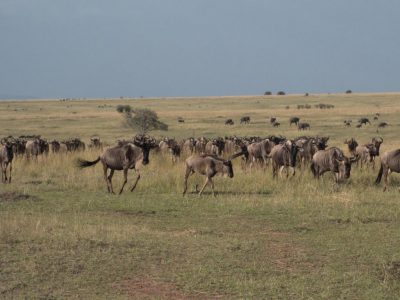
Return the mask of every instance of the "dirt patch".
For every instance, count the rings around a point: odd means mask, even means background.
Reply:
[[[36,196],[26,194],[22,194],[17,192],[3,192],[5,193],[0,193],[0,202],[14,202],[26,200],[36,201],[40,199]]]
[[[140,278],[130,279],[126,279],[112,284],[112,287],[120,294],[124,294],[136,299],[204,299],[220,299],[222,296],[210,295],[201,292],[193,294],[187,294],[182,291],[175,285],[171,283],[159,282],[151,278],[147,277]]]

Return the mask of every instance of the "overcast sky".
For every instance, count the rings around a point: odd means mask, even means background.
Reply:
[[[400,91],[400,1],[392,0],[226,0],[1,0],[0,5],[0,98],[15,97],[53,98],[57,97],[182,96],[231,95],[261,94],[268,89],[274,93],[280,89],[290,93],[319,92],[342,92],[348,89],[358,92]]]

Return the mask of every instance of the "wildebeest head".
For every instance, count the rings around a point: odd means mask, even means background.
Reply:
[[[379,152],[381,144],[383,143],[383,139],[380,137],[378,138],[373,138],[372,140],[372,144],[373,144],[375,148],[375,153],[373,153],[377,156],[379,156]]]
[[[223,162],[223,173],[227,175],[229,178],[233,178],[234,177],[233,168],[231,160],[226,160],[224,161]]]
[[[354,138],[349,139],[351,140],[346,139],[344,142],[344,144],[347,144],[350,151],[355,151],[356,147],[357,149],[358,144]]]
[[[8,142],[5,142],[3,146],[5,151],[5,157],[3,159],[4,162],[11,162],[14,156],[13,153],[13,147],[11,143],[7,141]]]
[[[356,160],[355,158],[348,158],[343,156],[336,159],[337,163],[338,163],[339,179],[340,180],[348,179],[350,176],[351,168],[351,164],[357,161]]]
[[[296,157],[299,150],[299,148],[295,143],[294,141],[288,140],[284,143],[284,147],[285,147],[288,149],[290,156],[289,155],[290,161],[290,166],[294,168],[296,165]]]
[[[329,137],[317,137],[315,140],[315,145],[318,150],[325,150],[328,145],[327,144],[327,143],[329,139]]]
[[[142,150],[143,156],[142,163],[143,165],[147,165],[149,162],[149,153],[151,149],[156,147],[156,142],[154,138],[150,138],[146,136],[142,135],[136,135],[133,142],[134,145],[141,148]]]

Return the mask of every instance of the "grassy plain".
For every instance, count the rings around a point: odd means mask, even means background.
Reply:
[[[333,185],[332,175],[327,174],[319,182],[312,179],[308,169],[287,180],[272,180],[271,170],[246,173],[240,167],[240,161],[234,161],[235,178],[216,178],[215,183],[218,194],[214,199],[208,191],[201,198],[193,193],[181,197],[184,170],[183,161],[175,165],[167,158],[151,154],[149,165],[142,168],[142,178],[135,193],[126,192],[120,196],[107,195],[100,166],[80,171],[75,168],[73,162],[78,156],[93,160],[99,154],[95,150],[79,154],[51,155],[36,162],[15,159],[13,181],[10,185],[0,185],[0,298],[144,298],[197,299],[220,298],[313,299],[397,299],[400,292],[400,209],[399,181],[394,174],[387,192],[372,184],[378,170],[353,168],[350,181],[338,187]],[[167,134],[172,137],[281,134],[291,138],[302,134],[288,124],[288,117],[297,115],[311,124],[310,135],[330,135],[329,145],[344,148],[343,138],[354,137],[362,144],[377,135],[373,115],[379,111],[381,120],[391,125],[378,134],[384,138],[381,152],[399,147],[400,94],[352,94],[348,95],[303,95],[197,98],[149,99],[0,102],[0,136],[38,134],[49,139],[56,138],[80,137],[87,142],[91,135],[98,135],[110,145],[120,138],[130,138],[133,133],[123,126],[121,117],[115,110],[116,105],[122,104],[153,109],[171,127]],[[343,127],[343,119],[357,119],[362,116],[368,116],[373,124],[360,129]],[[297,104],[313,104],[322,103],[336,105],[332,110],[309,109],[297,110]],[[265,120],[275,115],[282,124],[280,128],[272,128]],[[251,115],[251,125],[239,125],[239,117]],[[116,174],[113,185],[118,189],[123,174]],[[192,176],[190,185],[203,182],[203,178]],[[235,126],[224,126],[227,117],[235,120]],[[185,118],[185,123],[176,122],[178,116]],[[135,175],[130,173],[128,179],[131,184]],[[167,133],[153,132],[157,137]]]

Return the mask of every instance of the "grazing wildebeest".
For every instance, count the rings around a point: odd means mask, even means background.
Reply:
[[[289,121],[290,123],[290,127],[293,123],[294,124],[297,126],[300,120],[300,118],[298,117],[291,117]]]
[[[299,121],[298,126],[298,130],[306,130],[306,129],[310,130],[310,124],[308,123],[300,123]]]
[[[350,127],[352,122],[352,120],[344,120],[344,123],[346,127]]]
[[[356,156],[356,149],[358,145],[357,141],[353,138],[349,139],[346,139],[343,143],[348,145],[348,149],[351,155],[354,157]]]
[[[89,148],[94,149],[102,149],[102,147],[103,147],[99,137],[91,137],[90,140]]]
[[[296,159],[297,153],[299,149],[295,143],[295,142],[290,140],[286,140],[286,141],[280,144],[275,145],[272,149],[270,153],[269,157],[271,157],[272,163],[272,167],[273,177],[277,176],[278,169],[280,169],[280,176],[284,168],[287,168],[286,177],[290,176],[289,175],[289,168],[292,168],[293,170],[292,176],[296,175],[295,174]]]
[[[11,183],[12,171],[12,161],[14,156],[12,146],[9,142],[5,142],[4,144],[0,145],[0,170],[2,174],[2,182],[7,183],[5,182]],[[9,177],[7,177],[7,168],[9,168]]]
[[[240,122],[240,124],[244,123],[245,124],[249,124],[250,122],[250,117],[248,116],[243,116],[245,117],[241,117]]]
[[[360,118],[358,121],[358,123],[362,125],[366,125],[367,123],[370,124],[371,124],[368,118]]]
[[[103,166],[104,178],[107,184],[108,193],[114,193],[112,185],[112,178],[115,170],[123,170],[124,176],[124,182],[118,194],[121,194],[125,185],[127,182],[128,169],[133,169],[137,172],[137,177],[135,182],[131,189],[131,193],[134,190],[140,178],[139,168],[140,164],[147,165],[149,162],[149,153],[152,148],[156,147],[156,143],[154,139],[141,135],[135,137],[132,143],[128,142],[120,142],[118,146],[106,149],[95,161],[89,161],[78,159],[77,164],[79,168],[84,168],[95,165],[100,161]],[[109,168],[111,170],[109,176],[107,173]]]
[[[362,126],[362,124],[358,124],[357,123],[356,128],[361,128]]]
[[[182,117],[178,117],[178,119],[177,119],[179,123],[184,123],[185,121]]]
[[[279,127],[280,125],[280,123],[279,122],[275,122],[271,124],[274,126],[272,127]]]
[[[187,189],[187,184],[188,178],[191,174],[196,173],[206,176],[206,180],[204,184],[199,193],[200,196],[207,184],[211,184],[212,192],[213,196],[215,196],[214,188],[214,184],[212,178],[216,175],[233,178],[234,176],[233,169],[231,160],[236,157],[240,156],[244,154],[242,151],[233,155],[227,160],[225,160],[216,156],[208,155],[192,156],[186,159],[186,169],[184,182],[184,186],[183,197],[186,193]]]
[[[232,119],[228,119],[225,121],[225,125],[234,125],[234,121]]]
[[[318,178],[326,172],[330,171],[334,174],[336,183],[342,180],[350,177],[351,164],[357,160],[353,157],[348,159],[339,148],[333,147],[326,150],[320,150],[315,153],[313,157],[312,162],[310,167],[314,177]]]
[[[272,125],[277,121],[276,117],[270,117],[270,120],[269,120]]]
[[[375,183],[378,184],[381,182],[382,174],[384,177],[384,187],[383,191],[386,191],[388,182],[388,177],[389,173],[393,172],[400,173],[400,149],[395,149],[397,150],[388,151],[383,154],[381,158],[381,166],[377,177]]]
[[[373,119],[374,120],[378,120],[379,118],[379,117],[375,115]]]
[[[380,128],[384,128],[388,126],[389,124],[385,122],[380,122],[377,127],[377,133]]]

